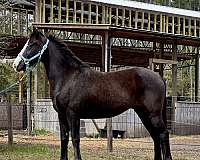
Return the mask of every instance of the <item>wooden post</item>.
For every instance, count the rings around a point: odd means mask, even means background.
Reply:
[[[196,48],[196,52],[195,65],[195,102],[198,102],[199,92],[199,75],[200,77],[199,73],[200,75],[199,71],[200,73],[199,66],[199,48]]]
[[[6,8],[4,8],[3,11],[3,17],[2,15],[4,22],[2,23],[3,27],[3,34],[5,34],[7,32],[6,27],[6,20],[7,22],[6,13]],[[18,17],[18,21],[20,25],[22,24],[20,24],[21,20],[20,21],[21,16],[20,16]],[[20,12],[19,12],[19,16],[20,15]],[[20,11],[20,9],[18,10]]]
[[[13,35],[13,8],[11,8],[10,15],[10,35]]]
[[[13,144],[13,124],[12,113],[12,109],[10,95],[6,95],[7,99],[7,109],[8,123],[8,144],[11,145]]]
[[[172,17],[172,34],[176,33],[175,32],[175,19],[173,15]]]
[[[76,23],[77,13],[76,14],[77,10],[77,2],[78,1],[74,0],[74,6],[73,19],[73,23]]]
[[[119,19],[118,15],[119,17],[118,9],[117,7],[116,10],[116,26],[118,26],[118,17]]]
[[[197,34],[197,23],[195,22],[197,22],[195,18],[194,20],[194,35],[196,38]]]
[[[192,36],[191,29],[191,18],[189,18],[188,21],[188,35],[191,36]]]
[[[135,11],[135,29],[139,28],[138,27],[137,25],[138,23],[138,11]]]
[[[151,57],[149,60],[149,69],[153,71],[154,71],[154,66],[153,59]]]
[[[98,12],[99,12],[98,9],[98,5],[96,5],[96,24],[99,24],[98,19],[98,15],[99,17]]]
[[[36,101],[37,100],[38,88],[38,81],[39,77],[38,68],[37,66],[34,72],[34,100]],[[41,9],[40,11],[41,6],[40,8],[41,2],[40,4],[41,0],[36,0],[35,13],[35,22],[41,22],[42,18],[41,20],[41,11],[40,13]]]
[[[91,6],[92,8],[91,3],[88,4],[88,11],[89,9],[88,13],[89,11],[88,18],[88,23],[91,24],[92,22],[92,17],[91,14],[92,10]]]
[[[154,32],[156,32],[157,28],[157,16],[158,15],[154,14]]]
[[[164,14],[163,17],[163,21],[162,32],[166,32],[166,27],[164,26],[166,26],[165,22],[166,24],[166,19]]]
[[[148,29],[146,29],[150,31],[151,30],[150,26],[151,28],[151,13],[149,11],[148,16]]]
[[[41,4],[41,0],[36,0],[35,11],[35,20],[36,22],[40,22],[41,20],[41,11],[40,13],[41,9],[40,11],[41,6],[40,8]]]
[[[85,23],[84,22],[84,4],[85,3],[81,2],[81,24]]]
[[[163,32],[163,16],[164,15],[160,14],[160,32]]]
[[[106,32],[104,36],[102,38],[102,61],[103,71],[105,72],[109,72],[111,67],[111,36],[109,32]],[[112,143],[113,139],[112,130],[112,118],[108,118],[106,119],[107,127],[107,150],[108,152],[112,152],[113,151],[113,147]]]
[[[185,27],[186,29],[185,22],[185,17],[183,17],[183,35],[185,35]]]
[[[28,36],[29,31],[28,27],[29,23],[28,19],[29,20],[28,10],[26,8],[26,36]]]
[[[31,88],[32,80],[31,82],[32,77],[32,73],[31,70],[28,74],[27,79],[27,131],[28,135],[31,135],[31,130],[32,128],[31,123],[32,125],[31,120],[31,103],[32,99],[31,94],[31,90],[32,86]]]
[[[50,0],[50,22],[51,22],[55,21],[53,19],[54,15],[53,17],[54,11],[54,7],[53,0]]]
[[[31,118],[32,120],[31,115],[32,117],[31,110],[31,103],[32,101],[31,92],[32,94],[31,90],[32,86],[31,88],[32,82],[31,83],[32,76],[32,72],[30,72],[27,76],[27,82],[28,80],[27,89],[27,122],[28,120],[27,125],[27,131],[29,136],[31,133],[32,126],[31,125]],[[42,15],[41,8],[41,0],[36,0],[35,7],[35,22],[40,22],[42,21],[41,16]],[[36,103],[38,91],[38,82],[39,76],[38,69],[40,68],[36,67],[34,71],[34,100]],[[45,18],[44,19],[45,21]]]
[[[23,81],[20,81],[19,86],[19,103],[22,103],[23,101]],[[20,71],[19,75],[19,79],[21,79],[23,75]]]
[[[132,10],[129,10],[129,27],[133,26],[132,25],[132,13],[131,15]]]
[[[167,14],[166,17],[166,33],[170,32],[169,31],[169,26],[168,28],[169,24],[169,19]]]
[[[159,58],[162,59],[163,58],[164,50],[164,44],[162,43],[160,43],[160,53]],[[163,76],[163,65],[161,62],[159,65],[159,73],[162,78]]]
[[[109,7],[105,6],[105,24],[109,23],[108,22],[108,8]]]
[[[112,9],[113,8],[109,7],[109,23],[111,26],[112,22]]]
[[[18,13],[17,26],[17,32],[20,36],[22,34],[21,31],[21,11],[22,10],[18,9]]]
[[[178,34],[180,34],[180,30],[181,26],[180,17],[178,17]]]
[[[61,23],[61,17],[62,9],[61,6],[62,8],[61,4],[62,4],[61,0],[58,0],[58,22]]]
[[[102,23],[105,24],[106,22],[106,9],[104,5],[102,7]]]
[[[66,0],[66,23],[70,22],[69,21],[69,0]]]
[[[142,10],[142,18],[141,25],[141,29],[144,29],[144,12]]]
[[[172,64],[172,107],[171,116],[172,124],[176,123],[175,122],[175,106],[177,99],[177,64]],[[173,56],[172,54],[172,59],[176,61],[177,61],[177,44],[173,43],[172,48]],[[172,126],[174,126],[173,124]]]
[[[42,22],[45,23],[46,14],[45,1],[46,0],[43,0],[42,13]]]
[[[125,8],[123,8],[122,11],[122,27],[126,26],[125,25]]]
[[[44,93],[45,98],[49,98],[50,96],[49,91],[50,87],[49,89],[49,83],[46,73],[45,75],[45,80],[44,84],[45,82],[44,86],[44,90],[45,94]]]

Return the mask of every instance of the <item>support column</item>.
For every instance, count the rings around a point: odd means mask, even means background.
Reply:
[[[42,5],[41,0],[36,0],[35,11],[35,22],[36,22],[40,23],[41,21],[41,15],[42,15],[41,11],[40,7],[41,9],[41,3]],[[37,66],[34,72],[34,101],[38,100],[37,99],[38,89],[38,82],[39,76],[38,78],[39,74],[38,69],[39,69]],[[44,4],[43,6],[45,6]]]
[[[102,68],[104,72],[109,72],[111,67],[111,36],[109,32],[106,32],[104,36],[102,38]],[[112,130],[112,118],[108,118],[106,119],[107,131],[107,150],[108,152],[112,152],[113,151],[113,147],[112,143],[113,139]]]
[[[31,121],[32,123],[33,118],[32,113],[31,115],[32,101],[32,95],[31,97],[32,90],[31,92],[32,86],[32,72],[30,72],[27,77],[27,86],[28,84],[27,89],[27,129],[28,135],[30,135],[32,130],[32,126],[33,128]],[[42,18],[41,19],[42,12],[41,10],[42,0],[36,0],[35,9],[35,22],[41,22]],[[34,72],[34,101],[38,100],[37,99],[38,87],[38,68],[37,66]],[[44,4],[43,6],[45,6]],[[44,19],[45,21],[45,18]]]
[[[12,112],[11,99],[9,94],[6,95],[7,103],[7,110],[8,124],[8,144],[11,145],[13,144],[13,121]]]
[[[19,86],[19,103],[22,103],[23,101],[23,81],[20,81]],[[23,75],[20,71],[19,76],[19,81],[22,77]]]
[[[32,72],[30,71],[27,76],[27,129],[28,135],[31,135],[32,126],[31,123],[32,125],[31,121],[32,119],[31,112],[32,104],[31,106],[32,102],[32,98],[31,96],[32,90],[31,92],[32,84],[31,86],[32,82],[31,80],[32,78]]]
[[[177,64],[172,64],[172,104],[171,108],[172,106],[171,114],[172,126],[174,126],[175,118],[175,105],[177,101]],[[175,61],[177,61],[177,44],[175,43],[173,43],[172,48],[172,59]]]
[[[163,58],[164,50],[164,44],[162,43],[160,43],[160,53],[159,58],[162,59]],[[159,65],[159,73],[162,78],[163,78],[163,65],[161,62]]]
[[[200,59],[199,54],[199,48],[196,48],[196,52],[195,67],[195,102],[198,102],[198,98],[200,95],[199,96],[199,91],[200,87],[199,89],[200,85],[199,87],[200,80],[199,82],[200,72],[199,59],[200,61],[199,57]]]

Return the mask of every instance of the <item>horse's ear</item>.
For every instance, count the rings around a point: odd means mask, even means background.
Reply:
[[[33,26],[33,32],[36,36],[37,35],[39,34],[39,31],[37,27]]]
[[[32,35],[36,37],[37,39],[41,34],[41,33],[38,29],[38,28],[33,26],[33,31]]]

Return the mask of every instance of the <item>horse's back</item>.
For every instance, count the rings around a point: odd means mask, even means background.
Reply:
[[[163,103],[165,96],[165,84],[163,80],[159,74],[154,72],[151,70],[141,67],[132,67],[132,68],[114,72],[112,73],[110,73],[111,78],[112,76],[116,78],[115,80],[122,85],[121,86],[121,90],[122,88],[125,89],[127,91],[129,98],[134,105],[136,105],[142,103],[146,103],[142,101],[146,101],[156,101],[160,101],[160,103]]]

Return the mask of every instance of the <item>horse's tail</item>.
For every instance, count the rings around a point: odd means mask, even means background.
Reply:
[[[164,80],[163,79],[165,87],[165,88],[164,92],[165,90],[164,97],[163,107],[162,114],[163,120],[166,127],[167,127],[167,103],[166,90],[166,84]]]

